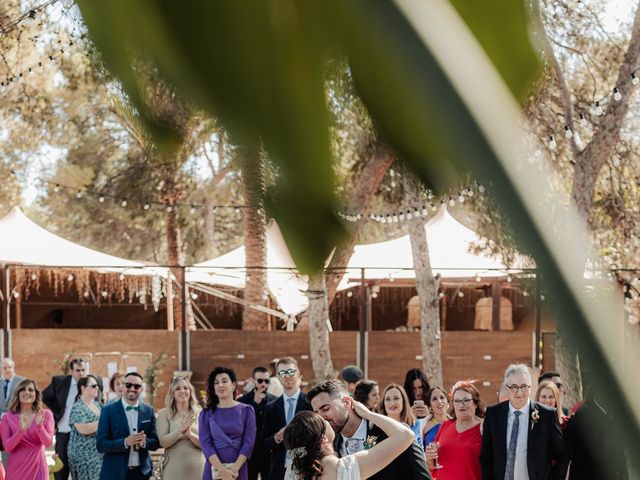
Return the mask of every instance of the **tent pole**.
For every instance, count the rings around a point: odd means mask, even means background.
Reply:
[[[360,335],[359,344],[359,352],[358,365],[365,373],[368,369],[366,351],[366,338],[365,331],[366,333],[367,311],[368,308],[367,303],[367,292],[365,274],[365,269],[361,268],[360,300],[361,300],[359,322],[359,331]]]
[[[533,366],[538,365],[542,373],[543,365],[542,343],[541,320],[541,286],[540,271],[536,270],[535,299],[535,316],[536,320],[535,343],[536,341],[535,350],[536,359],[534,359]]]
[[[187,327],[187,299],[188,291],[186,281],[186,269],[184,265],[180,267],[182,291],[182,302],[181,306],[182,320],[181,326],[182,338],[182,350],[183,354],[182,359],[182,370],[186,371],[190,370],[190,339],[189,330]]]
[[[492,292],[492,327],[493,331],[499,331],[501,328],[501,324],[500,320],[501,314],[501,288],[502,290],[501,280],[498,278],[494,278]]]
[[[3,357],[12,357],[11,346],[11,341],[10,337],[11,333],[10,316],[10,266],[5,264],[3,267],[3,285],[2,289],[3,295],[2,322],[3,333],[2,352]]]

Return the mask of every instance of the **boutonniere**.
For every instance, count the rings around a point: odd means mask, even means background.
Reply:
[[[532,431],[535,425],[538,421],[540,417],[539,416],[539,412],[537,408],[534,408],[531,413],[531,429]]]
[[[363,446],[365,450],[369,449],[376,445],[378,436],[367,436],[366,440],[363,442]]]

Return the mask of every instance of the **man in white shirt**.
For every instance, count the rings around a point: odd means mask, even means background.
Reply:
[[[98,451],[104,454],[101,472],[99,480],[145,480],[149,478],[152,472],[152,464],[149,452],[157,449],[159,445],[153,408],[139,401],[143,386],[142,376],[136,372],[129,372],[124,379],[125,393],[120,402],[115,402],[103,408],[100,416],[96,438],[96,446]]]
[[[482,480],[565,480],[568,464],[568,457],[555,410],[530,400],[531,376],[527,366],[520,364],[509,366],[505,373],[505,384],[509,394],[509,399],[487,409],[483,425],[483,435],[481,453]]]
[[[71,428],[69,424],[69,418],[70,412],[78,394],[77,382],[88,374],[86,364],[83,359],[77,358],[71,360],[69,364],[71,375],[54,376],[50,384],[43,390],[42,395],[43,401],[52,412],[56,423],[56,439],[55,450],[64,465],[63,469],[55,474],[55,480],[67,480],[69,476],[68,460],[67,455],[67,447],[69,440]],[[101,381],[97,379],[101,391],[102,389]]]

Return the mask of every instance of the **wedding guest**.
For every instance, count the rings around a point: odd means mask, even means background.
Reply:
[[[96,437],[96,443],[98,451],[104,454],[100,476],[100,480],[141,480],[148,479],[152,473],[152,462],[149,452],[157,449],[159,445],[156,429],[156,418],[152,407],[144,404],[139,400],[143,387],[143,377],[137,372],[130,372],[125,375],[125,387],[126,391],[120,402],[113,403],[104,407],[101,412]]]
[[[165,462],[163,468],[163,479],[200,480],[205,466],[205,462],[200,445],[198,423],[197,419],[201,411],[195,395],[195,389],[187,377],[181,376],[175,376],[172,380],[166,400],[166,407],[158,411],[157,424],[157,430],[160,446],[164,448]]]
[[[291,460],[285,451],[283,440],[284,429],[298,411],[310,409],[304,393],[300,389],[302,379],[297,362],[293,357],[283,357],[277,363],[276,368],[277,374],[284,388],[284,393],[274,401],[268,404],[265,409],[264,426],[262,434],[266,450],[270,455],[269,480],[283,480],[286,467],[290,466]]]
[[[68,451],[69,468],[72,480],[95,480],[99,479],[102,462],[102,455],[97,451],[96,442],[96,433],[102,404],[98,401],[99,389],[96,378],[91,374],[78,380],[78,397],[70,412],[69,422],[71,429]]]
[[[69,363],[71,374],[52,377],[51,383],[43,390],[42,395],[43,401],[52,412],[56,423],[56,430],[55,451],[59,456],[64,465],[63,469],[55,474],[55,480],[67,480],[69,476],[68,460],[67,453],[70,436],[71,428],[69,424],[69,416],[77,395],[77,382],[88,374],[86,364],[82,358],[74,358]],[[103,386],[99,377],[97,380],[101,391]]]
[[[488,407],[484,420],[481,456],[482,479],[486,480],[530,478],[528,480],[564,480],[566,475],[569,462],[558,419],[557,414],[539,403],[530,401],[531,376],[527,366],[520,364],[509,366],[505,373],[505,382],[509,390],[510,400]]]
[[[364,379],[357,384],[353,395],[354,400],[363,403],[371,412],[377,412],[380,398],[378,383],[376,381]]]
[[[208,375],[207,386],[207,393],[208,403],[199,417],[199,436],[202,450],[207,461],[202,480],[212,480],[214,469],[222,480],[248,480],[248,470],[246,462],[251,455],[256,439],[256,430],[255,415],[253,407],[235,401],[235,394],[237,383],[235,372],[231,369],[223,367],[217,367]]]
[[[24,379],[24,377],[16,374],[15,371],[15,362],[9,358],[3,358],[0,362],[2,381],[2,393],[0,396],[0,414],[8,411],[11,404],[12,397],[18,384]]]
[[[555,410],[561,427],[570,419],[563,414],[561,395],[555,383],[551,381],[544,381],[538,385],[538,387],[535,398],[535,401],[547,406]]]
[[[418,368],[414,368],[407,371],[404,383],[404,388],[407,394],[412,410],[413,415],[417,418],[425,418],[428,414],[428,410],[425,402],[426,394],[431,389],[426,375],[424,371]]]
[[[377,422],[378,416],[363,418],[354,410],[354,404],[342,382],[335,380],[330,380],[319,384],[310,390],[307,397],[315,412],[319,413],[329,424],[335,435],[333,443],[333,449],[338,456],[345,457],[361,451],[366,451],[375,445],[385,443],[388,434],[379,427]],[[426,464],[424,452],[420,447],[412,433],[412,441],[406,449],[394,458],[390,458],[387,466],[370,478],[374,480],[396,480],[400,479],[423,480],[431,480],[431,476]],[[376,420],[375,424],[370,422]]]
[[[4,448],[9,452],[6,473],[8,479],[48,480],[48,469],[44,450],[52,445],[54,432],[54,421],[52,412],[44,408],[42,401],[42,394],[33,380],[24,379],[17,386],[8,412],[3,416],[0,425],[0,431]]]
[[[479,460],[482,442],[481,429],[482,418],[485,412],[485,407],[479,392],[473,384],[473,381],[459,381],[452,387],[452,399],[451,420],[445,420],[439,429],[434,442],[428,444],[426,449],[427,461],[434,475],[439,480],[482,480],[481,469]],[[438,464],[442,468],[437,468]]]
[[[399,422],[407,424],[415,434],[418,443],[424,450],[423,439],[423,433],[424,421],[420,421],[414,416],[406,393],[403,387],[397,384],[390,384],[385,387],[383,392],[379,410],[382,415],[388,416]]]
[[[341,374],[341,378],[350,394],[353,395],[357,384],[365,377],[362,371],[359,367],[353,365],[349,365],[342,369]]]
[[[563,398],[565,391],[565,387],[560,375],[559,372],[553,371],[548,371],[541,374],[538,379],[538,383],[539,385],[543,382],[549,381],[553,382],[556,386],[559,392],[558,401],[563,405],[562,410],[562,414],[566,417],[570,417],[571,411],[564,405]],[[573,411],[580,407],[580,403],[576,404],[578,405],[573,406]]]
[[[109,384],[109,398],[106,404],[109,404],[120,401],[125,392],[124,383],[124,372],[117,371],[110,377]]]
[[[259,474],[262,479],[267,479],[269,472],[269,460],[266,454],[263,439],[264,414],[265,414],[266,405],[278,398],[266,392],[271,381],[268,369],[262,366],[254,367],[252,374],[252,381],[255,386],[254,389],[250,391],[238,399],[239,402],[249,405],[254,409],[256,420],[256,440],[252,454],[248,461],[248,476],[249,480],[257,480]]]
[[[425,446],[434,441],[439,429],[441,425],[447,418],[447,412],[449,408],[449,403],[447,393],[440,387],[437,386],[430,389],[426,396],[428,400],[428,407],[429,413],[426,424],[424,428],[424,436],[423,445]]]

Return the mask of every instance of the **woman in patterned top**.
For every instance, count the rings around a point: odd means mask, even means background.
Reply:
[[[96,378],[90,375],[78,380],[78,396],[76,402],[71,409],[69,422],[72,429],[68,449],[68,459],[71,476],[75,480],[95,480],[99,479],[102,462],[102,455],[96,449],[96,434],[101,406],[96,400],[99,396],[100,392]]]

